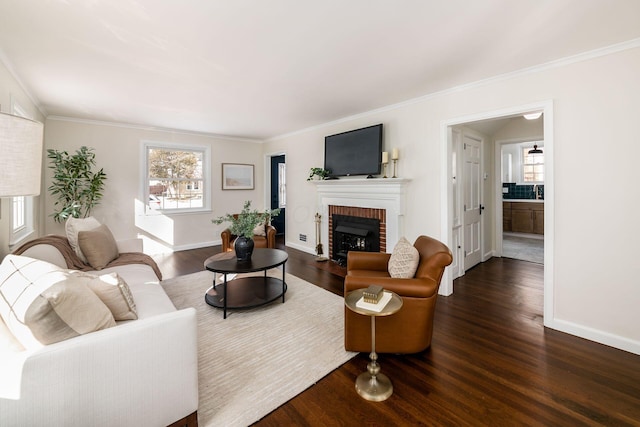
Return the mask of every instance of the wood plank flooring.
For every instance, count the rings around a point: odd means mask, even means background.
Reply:
[[[287,403],[257,422],[256,426],[460,426],[470,425],[511,426],[517,425],[564,426],[640,426],[640,356],[615,349],[542,327],[543,291],[543,266],[513,259],[493,258],[469,271],[454,283],[455,295],[438,298],[432,347],[426,351],[413,355],[381,354],[379,361],[383,371],[393,381],[394,393],[386,402],[366,402],[355,393],[354,379],[367,368],[368,354],[360,354]],[[289,254],[286,271],[341,296],[343,283],[342,271],[318,265],[313,256],[281,245]],[[206,258],[220,251],[220,246],[180,252],[156,258],[166,278],[201,271]]]

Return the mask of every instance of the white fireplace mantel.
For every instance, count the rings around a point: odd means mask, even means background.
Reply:
[[[404,222],[406,189],[410,180],[399,178],[379,178],[369,179],[346,178],[335,180],[323,180],[311,181],[316,185],[318,210],[321,215],[321,228],[322,242],[327,244],[329,240],[328,212],[330,205],[385,209],[387,226],[386,232],[387,252],[391,251],[398,241],[404,234]]]

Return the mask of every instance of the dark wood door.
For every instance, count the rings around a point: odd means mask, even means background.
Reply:
[[[272,224],[276,229],[278,235],[285,235],[286,214],[286,210],[283,206],[286,204],[286,200],[281,200],[281,198],[286,198],[286,170],[285,155],[271,157],[271,197],[270,208],[275,209],[280,208],[281,210],[280,215],[272,219]]]

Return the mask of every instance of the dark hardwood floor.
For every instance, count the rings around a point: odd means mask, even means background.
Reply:
[[[493,258],[469,271],[454,283],[455,295],[438,298],[432,347],[421,354],[407,355],[382,354],[379,359],[383,372],[391,378],[395,392],[387,401],[376,403],[365,401],[357,395],[354,386],[355,377],[366,369],[368,354],[361,354],[334,371],[310,388],[257,422],[256,426],[390,426],[479,425],[502,426],[525,425],[558,426],[598,425],[613,426],[640,426],[640,356],[615,349],[543,327],[542,320],[543,295],[543,267],[537,264],[505,258]],[[337,294],[342,295],[343,271],[337,266],[316,262],[313,256],[281,245],[288,253],[287,272]],[[156,258],[166,278],[201,271],[206,258],[220,251],[220,246],[180,252]]]

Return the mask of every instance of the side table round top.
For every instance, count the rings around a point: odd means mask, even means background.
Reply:
[[[354,312],[359,314],[377,317],[380,316],[388,316],[393,314],[400,310],[403,304],[402,298],[394,292],[386,290],[383,291],[386,292],[391,293],[391,299],[380,312],[356,306],[356,303],[362,298],[365,288],[361,288],[348,293],[345,299],[345,305]]]

